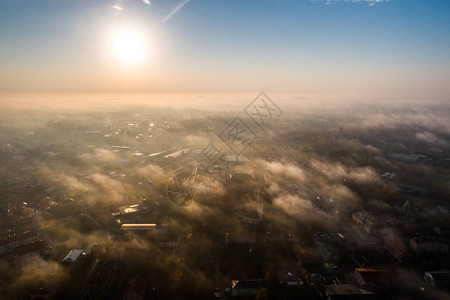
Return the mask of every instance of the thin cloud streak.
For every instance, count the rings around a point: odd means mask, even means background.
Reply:
[[[186,5],[189,1],[190,0],[183,0],[175,6],[173,10],[167,15],[164,18],[162,22],[164,23],[170,19],[173,16]]]
[[[391,0],[309,0],[313,3],[320,2],[326,3],[324,4],[329,5],[336,3],[344,2],[345,3],[367,3],[369,7],[371,7],[375,5],[377,3],[388,2]]]

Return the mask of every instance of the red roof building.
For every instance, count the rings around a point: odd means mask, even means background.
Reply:
[[[409,250],[408,246],[395,236],[386,236],[384,240],[384,248],[396,259],[400,262],[404,261],[404,259],[408,256]]]
[[[383,291],[389,290],[391,286],[390,279],[391,275],[390,271],[386,270],[380,270],[373,268],[356,268],[354,275],[356,282],[361,286],[370,290]]]

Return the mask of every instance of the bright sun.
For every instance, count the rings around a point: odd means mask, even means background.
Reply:
[[[122,63],[129,64],[136,64],[142,62],[146,56],[148,51],[147,47],[147,43],[145,39],[142,35],[135,31],[128,29],[122,29],[114,34],[112,44],[113,51],[115,55]]]

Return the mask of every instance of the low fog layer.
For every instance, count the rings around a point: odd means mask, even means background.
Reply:
[[[293,270],[306,279],[310,273],[320,272],[324,262],[317,251],[317,232],[342,233],[351,252],[336,258],[344,278],[352,275],[353,269],[348,267],[351,254],[357,256],[371,248],[382,257],[389,257],[381,242],[386,235],[406,239],[418,232],[431,232],[435,226],[448,226],[448,217],[441,208],[447,206],[450,193],[449,159],[450,155],[450,105],[445,102],[342,100],[319,99],[309,95],[268,94],[284,113],[262,129],[243,111],[257,94],[202,93],[114,95],[84,94],[9,94],[0,95],[0,180],[1,236],[32,230],[37,230],[51,247],[47,254],[24,264],[15,264],[8,255],[0,256],[1,281],[0,294],[6,297],[25,296],[44,286],[55,297],[82,295],[92,288],[85,278],[76,277],[86,271],[90,277],[96,266],[106,260],[114,266],[100,295],[122,294],[128,279],[138,274],[147,280],[157,298],[209,298],[217,286],[227,285],[233,279],[269,278],[276,268]],[[240,155],[246,159],[241,164],[219,160],[209,165],[202,152],[212,142],[225,156],[237,155],[219,135],[235,117],[240,117],[257,137]],[[179,243],[174,251],[161,250],[159,235],[124,233],[113,214],[117,208],[136,204],[144,211],[130,223],[168,224],[168,235],[179,237]],[[412,273],[410,268],[391,262],[380,264],[397,274],[395,295],[412,296],[423,284],[423,270]],[[290,246],[266,244],[267,232],[292,232],[299,239],[298,243],[309,256],[301,261],[295,260]],[[352,213],[364,211],[378,218],[384,228],[376,235],[368,234],[352,222]],[[87,253],[89,270],[70,269],[59,263],[60,259],[69,249],[84,249]],[[259,243],[243,250],[224,245],[226,233],[257,233]],[[262,205],[264,213],[254,225],[241,216],[254,215]],[[412,207],[408,215],[401,215],[395,210],[408,199]],[[433,298],[444,298],[449,295],[443,290],[425,287]],[[188,148],[188,154],[173,158],[167,155]],[[401,161],[409,155],[421,162]],[[275,292],[268,283],[268,296]],[[393,225],[392,220],[400,220],[401,225]],[[443,263],[448,269],[448,258]]]

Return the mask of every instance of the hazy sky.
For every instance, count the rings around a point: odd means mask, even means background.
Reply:
[[[134,0],[111,1],[99,0],[0,0],[0,88],[9,89],[187,90],[266,90],[299,91],[308,94],[337,94],[435,98],[450,99],[450,0],[277,0],[154,0],[150,1]],[[115,35],[126,27],[144,39],[147,49],[145,58],[136,64],[125,64],[115,56],[112,45]]]

